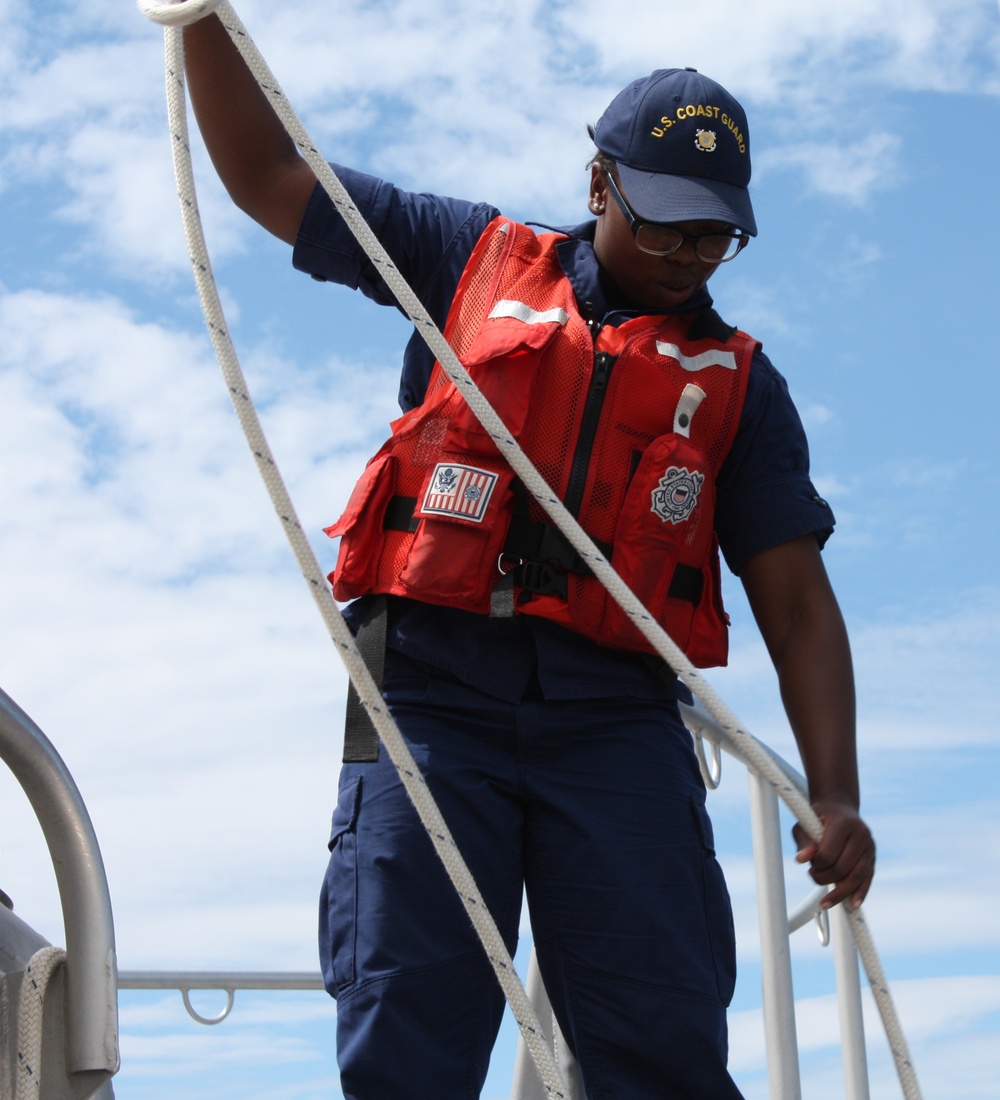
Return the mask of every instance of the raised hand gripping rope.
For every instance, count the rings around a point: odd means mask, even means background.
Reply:
[[[296,558],[359,696],[475,926],[549,1095],[566,1096],[566,1087],[494,923],[446,825],[354,643],[300,525],[256,415],[229,335],[212,275],[198,215],[186,123],[181,26],[216,12],[283,123],[350,229],[446,372],[516,474],[654,649],[686,683],[716,721],[739,756],[768,781],[814,841],[822,837],[822,825],[807,799],[792,785],[765,748],[747,730],[633,594],[528,459],[466,371],[411,288],[407,284],[306,131],[227,0],[137,0],[145,16],[165,26],[168,108],[179,196],[195,278],[210,333],[235,409]],[[921,1093],[880,962],[862,912],[849,909],[851,927],[877,1004],[906,1100],[919,1100]]]

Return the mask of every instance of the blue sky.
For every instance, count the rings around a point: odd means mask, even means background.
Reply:
[[[253,0],[238,11],[326,154],[409,187],[490,200],[513,216],[566,224],[585,215],[587,126],[624,82],[657,66],[696,65],[738,94],[750,116],[759,238],[712,282],[720,313],[758,337],[787,380],[809,430],[815,477],[840,521],[825,555],[851,630],[857,669],[865,811],[880,843],[879,873],[867,910],[927,1097],[991,1098],[1000,1069],[1000,805],[998,508],[997,351],[1000,10],[994,0],[850,2],[623,0],[617,5],[514,0],[500,21],[486,0],[269,5]],[[161,33],[129,3],[0,3],[0,683],[46,730],[74,772],[94,817],[110,876],[122,968],[313,969],[315,906],[338,764],[344,676],[274,520],[215,367],[187,268],[165,125]],[[331,566],[335,549],[322,534],[392,418],[405,321],[342,290],[317,285],[290,269],[287,250],[232,210],[196,146],[200,204],[227,315],[271,444],[318,555]],[[333,1007],[323,995],[240,995],[232,1019],[208,1032],[187,1021],[178,995],[124,994],[120,1100],[183,1095],[245,1100],[334,1097]],[[757,1012],[759,979],[744,778],[732,762],[711,802],[737,915],[741,973],[732,1019],[734,1073],[750,1099],[765,1096]],[[54,881],[27,805],[6,774],[0,776],[0,883],[25,919],[57,943],[62,933]],[[750,729],[795,761],[766,657],[732,577],[733,661],[710,679]],[[795,937],[806,1096],[837,1096],[830,963],[807,929]],[[873,1095],[899,1094],[871,1012]],[[509,1093],[511,1039],[506,1031],[484,1097]],[[802,872],[789,866],[790,898],[808,892]]]

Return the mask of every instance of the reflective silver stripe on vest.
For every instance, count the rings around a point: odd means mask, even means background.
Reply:
[[[718,366],[732,370],[737,370],[736,355],[730,351],[709,350],[692,357],[684,356],[677,345],[672,343],[657,341],[656,346],[658,353],[675,359],[685,371],[696,372],[712,366]]]
[[[557,307],[541,312],[533,309],[523,302],[512,300],[500,300],[494,306],[490,313],[488,318],[513,318],[528,324],[541,324],[554,322],[564,326],[569,320],[569,314],[561,308]]]

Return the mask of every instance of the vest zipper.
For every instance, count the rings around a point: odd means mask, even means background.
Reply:
[[[591,455],[605,399],[610,374],[618,357],[604,351],[595,353],[594,368],[587,395],[579,433],[572,463],[564,504],[574,517],[578,515],[586,485]]]

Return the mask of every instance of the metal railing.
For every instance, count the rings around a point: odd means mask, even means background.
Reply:
[[[65,764],[44,734],[7,694],[0,690],[0,755],[24,791],[40,825],[53,863],[61,903],[66,944],[62,989],[65,1023],[62,1048],[42,1065],[57,1065],[63,1080],[58,1091],[43,1092],[41,1096],[90,1095],[117,1071],[119,1065],[116,960],[113,920],[108,884],[96,836],[82,797]]]
[[[838,998],[846,1100],[869,1100],[869,1091],[858,956],[853,936],[843,906],[821,911],[820,902],[828,890],[819,887],[793,912],[788,915],[779,816],[779,797],[772,785],[758,775],[748,761],[732,747],[713,718],[699,708],[682,705],[683,717],[699,748],[704,739],[711,743],[716,761],[723,747],[748,768],[751,827],[756,878],[762,966],[762,1002],[770,1093],[775,1100],[795,1100],[801,1095],[791,959],[791,934],[814,919],[818,921],[823,942],[832,942]],[[806,796],[807,788],[804,778],[776,753],[762,745],[789,780]],[[718,774],[706,775],[703,752],[698,753],[708,786],[718,785]]]
[[[41,825],[56,871],[66,933],[66,1071],[71,1074],[99,1070],[109,1076],[117,1070],[117,989],[178,989],[190,1017],[204,1025],[219,1024],[231,1014],[237,990],[320,990],[324,986],[318,972],[125,970],[116,975],[113,928],[109,892],[96,839],[80,793],[52,744],[11,699],[0,690],[0,754],[22,786]],[[763,984],[763,1017],[770,1096],[776,1100],[798,1100],[801,1096],[790,938],[795,931],[816,919],[824,942],[832,942],[838,998],[846,1100],[870,1100],[858,959],[847,917],[836,907],[828,913],[818,907],[826,890],[818,889],[789,915],[787,907],[777,794],[727,742],[714,720],[703,709],[684,706],[684,719],[692,734],[706,786],[718,787],[723,747],[748,767],[751,825],[756,873]],[[521,1041],[515,1061],[512,1100],[534,1100],[545,1096],[535,1068]],[[585,1100],[578,1073],[553,1021],[550,1042],[561,1058],[572,1100]],[[194,1009],[188,993],[195,990],[218,990],[226,994],[226,1004],[216,1016],[205,1016]],[[527,988],[541,1020],[552,1021],[551,1012],[532,952]],[[767,751],[787,777],[804,792],[804,779],[771,750]]]
[[[133,990],[176,989],[181,993],[185,1009],[196,1022],[205,1025],[215,1025],[224,1021],[233,1009],[236,990],[276,991],[320,990],[324,988],[322,977],[318,972],[264,971],[180,971],[123,970],[119,974],[119,988]],[[193,1007],[189,995],[192,990],[220,991],[226,994],[226,1005],[217,1015],[210,1017],[204,1016]]]
[[[700,708],[682,706],[685,721],[692,734],[706,786],[713,790],[720,782],[722,749],[731,753],[748,768],[751,828],[756,876],[762,969],[762,1008],[770,1095],[775,1100],[799,1100],[801,1091],[792,970],[791,934],[815,921],[822,943],[831,945],[838,998],[845,1100],[870,1100],[858,956],[847,918],[839,906],[828,912],[818,907],[827,889],[817,888],[790,914],[787,907],[778,796],[771,785],[756,775],[748,763],[731,750],[714,720]],[[237,990],[297,990],[322,989],[321,975],[299,972],[201,971],[121,971],[121,989],[178,989],[188,1012],[198,1023],[213,1025],[222,1022],[232,1010]],[[560,1038],[532,951],[526,983],[528,994],[541,1021],[550,1028],[547,1039],[559,1058],[570,1087],[569,1100],[585,1100],[579,1073]],[[521,1041],[515,1058],[512,1100],[548,1100],[532,1060]],[[206,1018],[192,1007],[189,990],[217,990],[226,994],[226,1005],[218,1015]],[[771,750],[767,751],[789,779],[805,794],[805,781],[799,773]]]

